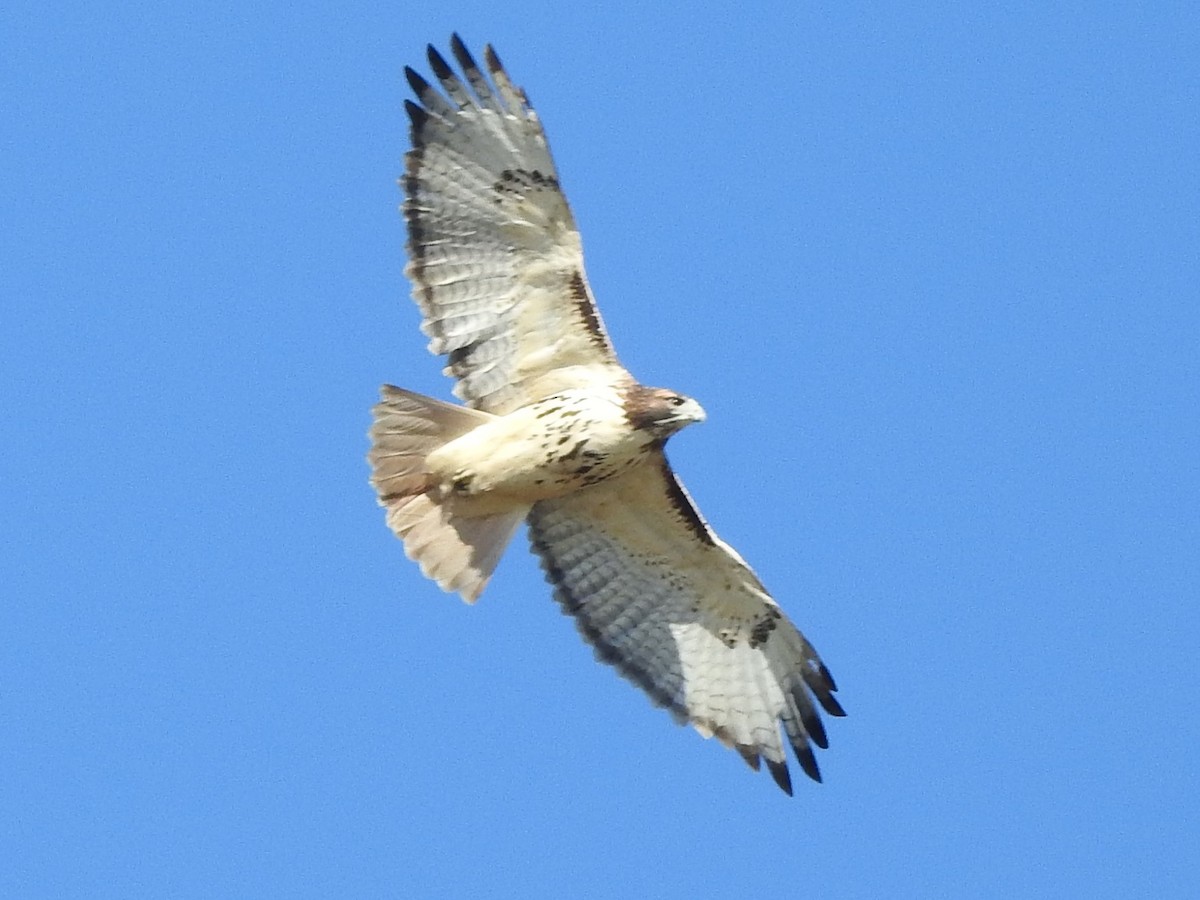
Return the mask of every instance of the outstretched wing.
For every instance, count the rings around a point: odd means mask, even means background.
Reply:
[[[461,79],[431,45],[428,50],[429,63],[444,94],[411,69],[405,71],[420,104],[407,101],[413,148],[406,157],[404,210],[409,232],[407,273],[424,316],[423,330],[431,337],[430,351],[448,356],[447,373],[458,379],[455,393],[473,407],[500,415],[566,388],[629,382],[628,373],[618,364],[584,276],[581,240],[559,183],[542,127],[524,92],[514,86],[490,46],[484,50],[490,82],[455,34],[450,45],[466,79]]]
[[[528,519],[531,540],[565,613],[575,616],[580,633],[594,646],[599,659],[612,664],[682,722],[689,722],[706,737],[715,735],[757,770],[762,757],[779,787],[792,793],[780,723],[804,772],[817,781],[821,778],[810,743],[825,749],[828,741],[813,698],[832,716],[845,715],[833,694],[837,686],[813,647],[783,613],[745,562],[709,528],[660,453],[625,474],[567,497],[536,503]]]

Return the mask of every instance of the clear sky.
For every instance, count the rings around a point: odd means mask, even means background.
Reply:
[[[1185,897],[1200,880],[1200,653],[1200,14],[1194,4],[899,4],[263,3],[13,4],[0,11],[0,409],[4,418],[0,472],[0,895],[15,897]],[[402,69],[457,28],[476,50],[491,40],[541,114],[584,236],[590,278],[622,360],[643,380],[697,396],[710,418],[674,439],[670,456],[710,521],[748,560],[829,662],[849,717],[831,723],[823,786],[799,780],[792,800],[722,747],[678,726],[593,656],[555,605],[521,537],[474,609],[424,581],[386,528],[366,479],[368,413],[381,381],[450,397],[407,294],[396,181],[407,144]]]

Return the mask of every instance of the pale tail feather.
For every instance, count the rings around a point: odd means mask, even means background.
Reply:
[[[371,481],[387,514],[388,525],[403,542],[406,554],[418,563],[423,573],[445,590],[459,593],[466,602],[475,602],[527,510],[521,509],[491,516],[457,516],[438,501],[424,463],[427,454],[492,418],[489,414],[429,398],[387,384],[381,389],[383,400],[373,408],[374,420],[370,433],[372,444],[368,457],[372,470]]]

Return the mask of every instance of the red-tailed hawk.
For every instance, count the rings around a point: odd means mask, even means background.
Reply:
[[[479,595],[522,519],[558,601],[602,660],[613,665],[676,718],[732,747],[756,770],[762,758],[783,791],[792,790],[780,725],[806,774],[821,780],[810,743],[825,749],[828,741],[813,699],[830,715],[842,716],[833,679],[813,647],[788,619],[741,557],[710,529],[668,464],[662,448],[670,435],[705,416],[698,402],[672,391],[641,386],[617,360],[588,287],[579,235],[561,188],[541,124],[523,91],[513,85],[492,48],[485,48],[486,77],[456,34],[450,43],[465,82],[432,46],[427,57],[443,93],[410,68],[405,72],[419,102],[407,101],[412,143],[403,180],[410,260],[407,269],[433,353],[446,355],[463,408],[386,385],[371,428],[373,481],[390,526],[425,575],[472,603]]]

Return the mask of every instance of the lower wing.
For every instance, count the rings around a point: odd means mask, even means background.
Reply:
[[[756,770],[763,758],[777,784],[790,795],[791,783],[780,724],[804,772],[816,781],[821,779],[810,743],[825,749],[828,739],[812,698],[831,716],[845,715],[833,694],[837,686],[813,647],[787,618],[740,556],[711,531],[660,453],[623,475],[566,497],[537,503],[528,517],[531,542],[565,612],[571,615],[602,661],[612,664],[681,722],[690,722],[704,737],[714,736],[733,748]]]

